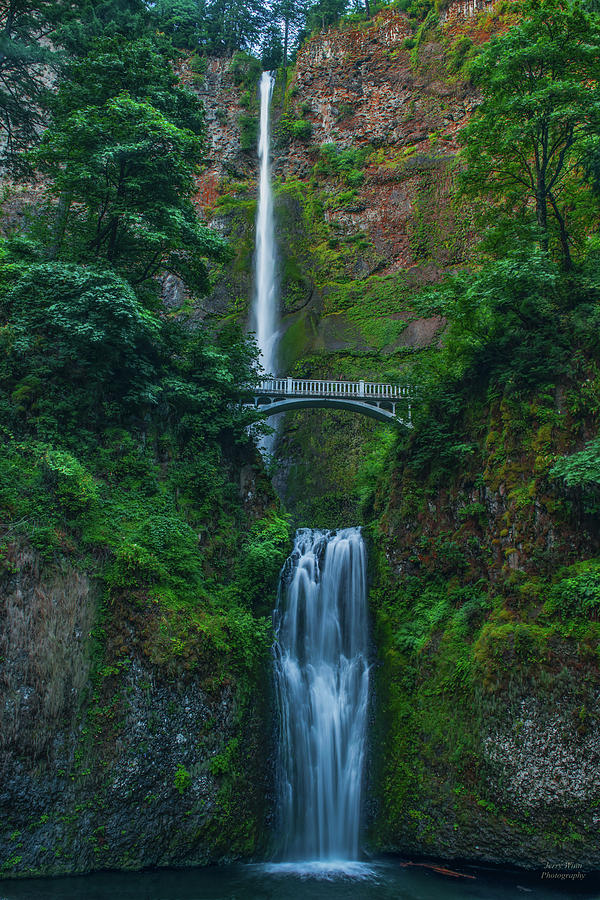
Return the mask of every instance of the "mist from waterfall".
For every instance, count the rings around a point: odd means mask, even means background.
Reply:
[[[369,676],[367,657],[368,624],[367,619],[366,551],[359,527],[330,532],[302,529],[297,532],[294,549],[283,570],[275,616],[275,678],[279,717],[278,781],[281,854],[282,861],[311,861],[318,864],[344,864],[358,859],[361,804],[366,741]]]
[[[261,363],[266,373],[273,375],[277,374],[277,345],[278,331],[276,271],[276,253],[270,159],[270,104],[274,81],[272,74],[263,71],[259,85],[260,117],[258,144],[259,174],[259,190],[256,220],[255,271],[255,287],[252,314],[252,322],[261,356]]]

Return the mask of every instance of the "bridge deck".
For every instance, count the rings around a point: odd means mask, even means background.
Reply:
[[[260,395],[264,394],[268,395],[279,394],[288,397],[294,396],[333,397],[349,397],[360,399],[374,400],[378,399],[383,400],[410,399],[411,393],[409,387],[385,383],[368,382],[363,380],[354,382],[339,380],[302,379],[287,377],[283,378],[265,379],[260,382],[255,392]]]

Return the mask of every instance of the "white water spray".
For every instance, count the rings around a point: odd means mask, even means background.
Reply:
[[[368,700],[366,550],[358,527],[332,532],[302,529],[297,532],[294,551],[284,568],[275,616],[276,642],[275,678],[280,720],[279,761],[279,805],[283,860],[290,861],[311,861],[343,868],[358,857],[362,785],[366,738]]]
[[[275,242],[270,163],[270,103],[273,87],[273,78],[270,72],[262,72],[259,89],[260,103],[260,120],[258,144],[258,154],[260,170],[259,179],[259,193],[256,223],[255,272],[255,288],[252,319],[258,345],[261,355],[261,363],[267,374],[276,375],[278,326],[276,287]]]

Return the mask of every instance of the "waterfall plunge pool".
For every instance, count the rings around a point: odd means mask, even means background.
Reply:
[[[521,875],[449,865],[451,869],[472,877],[454,877],[397,860],[374,860],[364,865],[361,878],[319,870],[295,874],[289,865],[234,865],[216,868],[148,871],[135,873],[102,873],[78,877],[0,882],[0,900],[135,900],[513,900],[517,897],[529,897],[533,900],[570,900],[575,897],[600,898],[599,882],[590,883],[591,875],[579,882],[555,884],[539,875]]]

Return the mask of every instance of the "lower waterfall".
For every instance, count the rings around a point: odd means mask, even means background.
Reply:
[[[367,656],[368,635],[365,545],[358,527],[331,532],[303,529],[297,532],[294,549],[283,569],[275,615],[275,678],[279,717],[278,785],[281,849],[283,861],[337,862],[358,860],[362,787],[366,740],[369,675]]]

